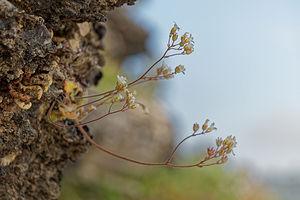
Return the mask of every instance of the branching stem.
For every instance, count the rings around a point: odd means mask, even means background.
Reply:
[[[178,26],[175,24],[170,33],[169,36],[166,50],[160,58],[155,62],[138,78],[127,85],[127,79],[122,76],[117,76],[118,80],[115,89],[98,94],[79,97],[75,97],[75,99],[80,99],[98,97],[98,99],[89,102],[81,105],[78,105],[75,110],[68,111],[68,104],[63,108],[66,108],[66,112],[61,111],[63,116],[72,120],[77,113],[74,114],[75,111],[80,112],[81,116],[76,119],[74,119],[75,123],[74,125],[63,125],[57,123],[51,119],[53,109],[55,105],[55,101],[51,105],[47,115],[50,122],[55,125],[62,128],[67,128],[78,127],[90,143],[91,143],[96,147],[104,152],[117,158],[141,165],[152,166],[165,166],[185,168],[192,167],[201,167],[215,165],[225,163],[227,159],[226,153],[231,152],[236,145],[235,137],[228,136],[226,140],[218,139],[216,149],[212,148],[208,148],[208,155],[201,161],[197,163],[188,165],[180,165],[172,163],[174,157],[180,146],[190,138],[208,133],[215,129],[213,122],[208,129],[207,126],[208,119],[202,127],[202,132],[197,132],[199,129],[199,124],[195,123],[193,128],[194,132],[180,141],[174,148],[165,162],[157,163],[140,161],[123,156],[106,149],[101,146],[94,141],[83,128],[84,125],[91,123],[117,113],[123,112],[127,110],[136,108],[138,104],[145,108],[145,106],[139,102],[135,102],[134,92],[132,92],[128,89],[134,86],[145,82],[163,79],[167,79],[172,77],[176,74],[181,72],[184,73],[184,69],[183,65],[180,65],[175,68],[175,72],[171,72],[171,68],[167,67],[165,63],[157,70],[157,75],[153,76],[147,75],[156,65],[164,59],[180,55],[187,55],[193,52],[194,50],[192,42],[193,38],[186,33],[181,38],[181,43],[174,44],[178,37],[177,30],[179,30]],[[80,122],[82,119],[93,111],[95,107],[97,108],[105,104],[110,104],[106,113],[95,119],[85,122]],[[67,97],[65,102],[69,102],[70,106],[75,104]],[[114,106],[116,102],[124,104],[119,108]],[[72,91],[68,91],[64,89],[69,96]],[[218,158],[222,158],[214,162],[211,161]],[[125,97],[122,96],[123,93],[127,93]],[[91,106],[84,110],[85,106]],[[72,93],[72,97],[76,96]],[[180,53],[173,52],[175,51],[180,52]]]
[[[195,164],[189,165],[179,165],[170,163],[175,153],[181,144],[188,139],[194,136],[197,136],[203,134],[203,132],[198,134],[193,133],[192,135],[188,136],[185,138],[180,142],[177,145],[172,152],[172,153],[166,161],[162,163],[158,163],[146,162],[135,160],[110,151],[104,148],[95,142],[87,133],[81,126],[85,124],[81,124],[78,120],[74,120],[76,124],[80,130],[88,140],[90,142],[96,147],[106,153],[110,155],[118,158],[124,160],[134,163],[147,166],[165,166],[182,168],[195,167],[201,167],[213,165],[218,164],[216,161],[216,163],[204,164],[208,159]]]

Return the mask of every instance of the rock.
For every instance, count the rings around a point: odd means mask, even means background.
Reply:
[[[146,52],[146,45],[145,43],[148,37],[148,33],[146,31],[126,17],[124,9],[119,9],[113,11],[108,14],[108,19],[109,19],[105,25],[107,28],[107,33],[108,31],[107,37],[104,38],[104,45],[106,50],[113,59],[123,60],[125,57],[139,53]]]
[[[53,0],[50,2],[46,0],[30,0],[24,1],[14,0],[10,0],[15,6],[24,10],[28,13],[43,17],[46,21],[48,27],[52,29],[57,30],[69,25],[69,23],[76,22],[82,23],[86,21],[89,22],[105,22],[106,20],[105,16],[107,12],[121,6],[126,3],[129,5],[133,5],[136,0],[63,0],[65,1],[57,0]]]
[[[64,80],[73,79],[80,83],[83,89],[87,88],[90,82],[96,82],[90,79],[91,74],[100,74],[99,70],[104,64],[103,56],[99,52],[101,45],[101,35],[93,29],[95,21],[105,21],[105,13],[125,3],[132,4],[133,0],[126,1],[122,0],[116,1],[109,0],[93,1],[89,0],[57,1],[29,0],[23,1],[13,0],[9,1],[0,0],[0,184],[0,200],[28,199],[51,200],[58,199],[60,192],[60,184],[63,170],[67,163],[76,160],[78,156],[87,150],[90,145],[77,128],[59,128],[48,122],[46,115],[51,104],[57,100],[62,93]],[[89,22],[90,31],[82,35],[77,23]],[[69,124],[68,119],[61,123]]]

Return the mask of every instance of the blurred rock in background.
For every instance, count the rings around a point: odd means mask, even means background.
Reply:
[[[124,60],[127,56],[131,56],[140,53],[146,53],[147,50],[145,44],[148,37],[148,33],[140,26],[132,22],[126,15],[126,9],[128,12],[128,9],[121,8],[113,11],[109,13],[107,17],[108,19],[106,23],[104,24],[107,29],[107,33],[108,33],[104,39],[104,43],[105,49],[111,59]]]

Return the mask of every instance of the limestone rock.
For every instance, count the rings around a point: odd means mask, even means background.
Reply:
[[[85,0],[76,0],[54,1],[36,0],[14,1],[0,0],[0,184],[0,200],[26,199],[51,200],[58,199],[60,192],[60,182],[65,165],[70,161],[75,161],[79,155],[87,150],[90,145],[77,128],[58,128],[47,121],[46,115],[50,105],[58,99],[62,93],[63,86],[65,79],[73,79],[80,83],[83,88],[87,88],[90,83],[96,80],[90,80],[91,74],[100,74],[99,70],[104,64],[104,60],[100,52],[102,35],[101,28],[95,29],[95,21],[104,21],[104,16],[106,12],[125,3],[132,4],[133,0],[103,0],[99,1]],[[80,32],[80,23],[85,21],[92,22],[88,24],[90,30],[83,35]],[[63,124],[72,124],[72,121],[64,120]]]

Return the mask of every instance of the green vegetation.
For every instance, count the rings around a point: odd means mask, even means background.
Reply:
[[[80,180],[78,176],[74,176],[74,174],[65,178],[62,183],[62,192],[60,200],[92,200],[96,199],[115,200],[136,200],[140,199],[147,200],[153,200],[157,199],[164,200],[180,200],[184,199],[195,200],[201,199],[212,200],[233,200],[238,199],[237,194],[237,180],[235,176],[230,176],[223,171],[220,167],[210,167],[201,169],[197,168],[185,169],[174,169],[166,167],[161,167],[152,169],[144,175],[128,174],[116,174],[103,171],[103,174],[98,177],[88,181]]]

